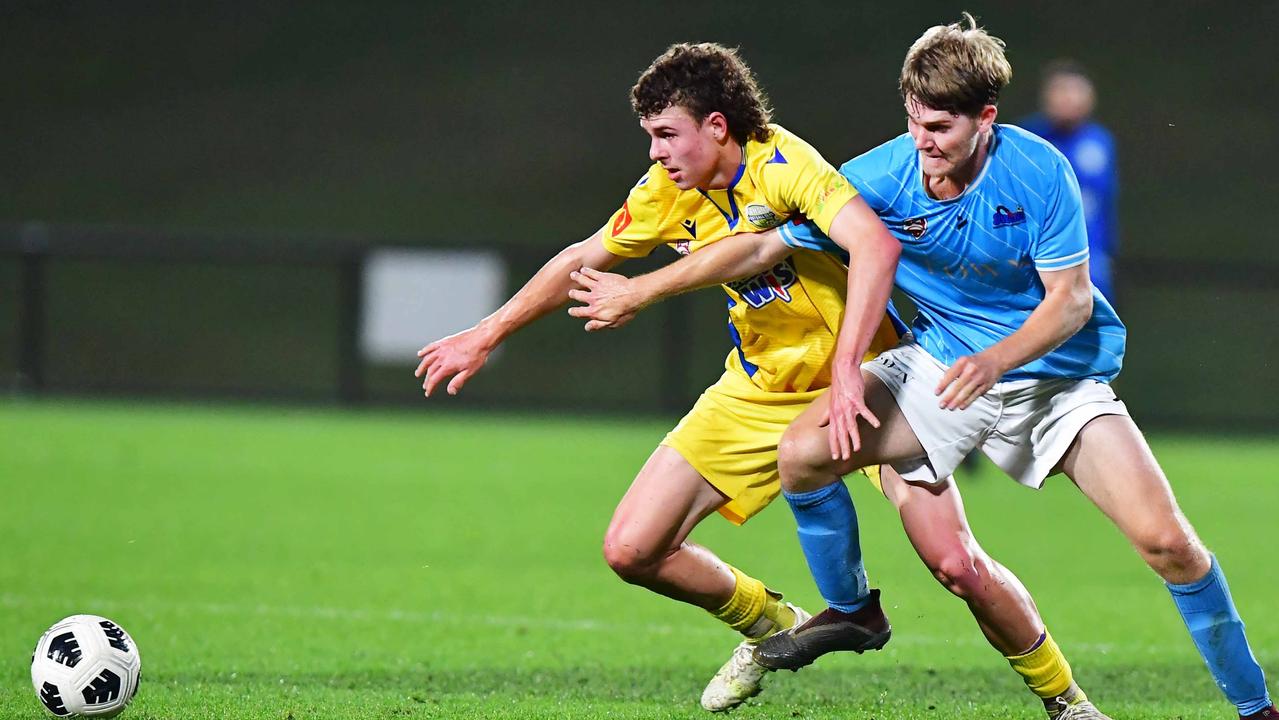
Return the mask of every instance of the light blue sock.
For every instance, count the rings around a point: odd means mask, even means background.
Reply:
[[[854,505],[846,485],[841,480],[822,488],[808,493],[783,493],[796,519],[800,544],[808,563],[812,575],[822,596],[830,607],[845,612],[852,612],[864,606],[869,600],[869,591],[861,554],[857,519]]]
[[[1168,589],[1199,651],[1217,684],[1229,701],[1236,705],[1241,716],[1261,711],[1271,704],[1266,688],[1264,674],[1250,648],[1245,635],[1243,623],[1233,603],[1225,577],[1214,555],[1209,572],[1200,580],[1182,585],[1168,583]]]

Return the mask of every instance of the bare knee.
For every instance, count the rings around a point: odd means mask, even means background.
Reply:
[[[982,580],[979,568],[982,564],[981,559],[973,553],[957,548],[935,559],[929,559],[928,565],[934,576],[946,589],[962,599],[969,600],[977,598],[980,594]]]
[[[778,465],[783,489],[790,493],[811,492],[830,484],[843,474],[831,459],[828,441],[825,431],[816,431],[812,428],[800,428],[792,427],[785,432],[779,444],[778,455]]]
[[[610,527],[605,537],[603,545],[603,553],[606,563],[623,580],[632,584],[643,584],[657,575],[662,560],[670,553],[649,547],[637,542],[625,534]]]
[[[1210,563],[1208,552],[1184,518],[1176,518],[1175,521],[1163,523],[1135,534],[1131,539],[1134,546],[1151,568],[1167,581],[1182,584],[1199,579],[1208,570]]]

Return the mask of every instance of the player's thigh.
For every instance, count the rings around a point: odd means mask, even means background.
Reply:
[[[788,428],[783,438],[781,452],[785,463],[796,463],[827,472],[846,474],[862,467],[922,456],[925,451],[911,428],[888,387],[873,373],[862,370],[865,391],[864,395],[867,406],[880,422],[880,428],[875,428],[859,420],[861,447],[848,462],[832,460],[830,456],[827,415],[829,404],[829,393],[825,393],[815,400]]]
[[[605,546],[625,546],[641,556],[648,556],[678,547],[699,522],[726,502],[727,498],[709,483],[673,448],[662,444],[655,450],[636,477],[615,510],[606,535]]]
[[[1197,541],[1179,508],[1168,481],[1140,431],[1130,417],[1123,415],[1104,415],[1093,419],[1082,428],[1062,460],[1061,469],[1100,510],[1139,548]]]

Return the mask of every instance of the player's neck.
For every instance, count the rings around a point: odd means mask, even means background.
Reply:
[[[940,200],[952,199],[963,193],[976,179],[984,166],[988,156],[993,130],[988,130],[979,136],[976,147],[972,155],[949,174],[935,177],[926,176],[926,186],[930,195]]]
[[[724,189],[729,188],[737,177],[739,168],[745,161],[745,151],[736,141],[729,139],[719,151],[714,174],[705,189]]]

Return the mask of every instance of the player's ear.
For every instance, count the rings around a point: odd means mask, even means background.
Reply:
[[[703,125],[710,128],[713,138],[718,142],[723,143],[729,136],[729,131],[727,119],[722,112],[714,111],[707,115],[703,121]]]
[[[978,116],[979,130],[983,132],[990,129],[996,120],[998,111],[997,106],[988,104],[984,106]]]

